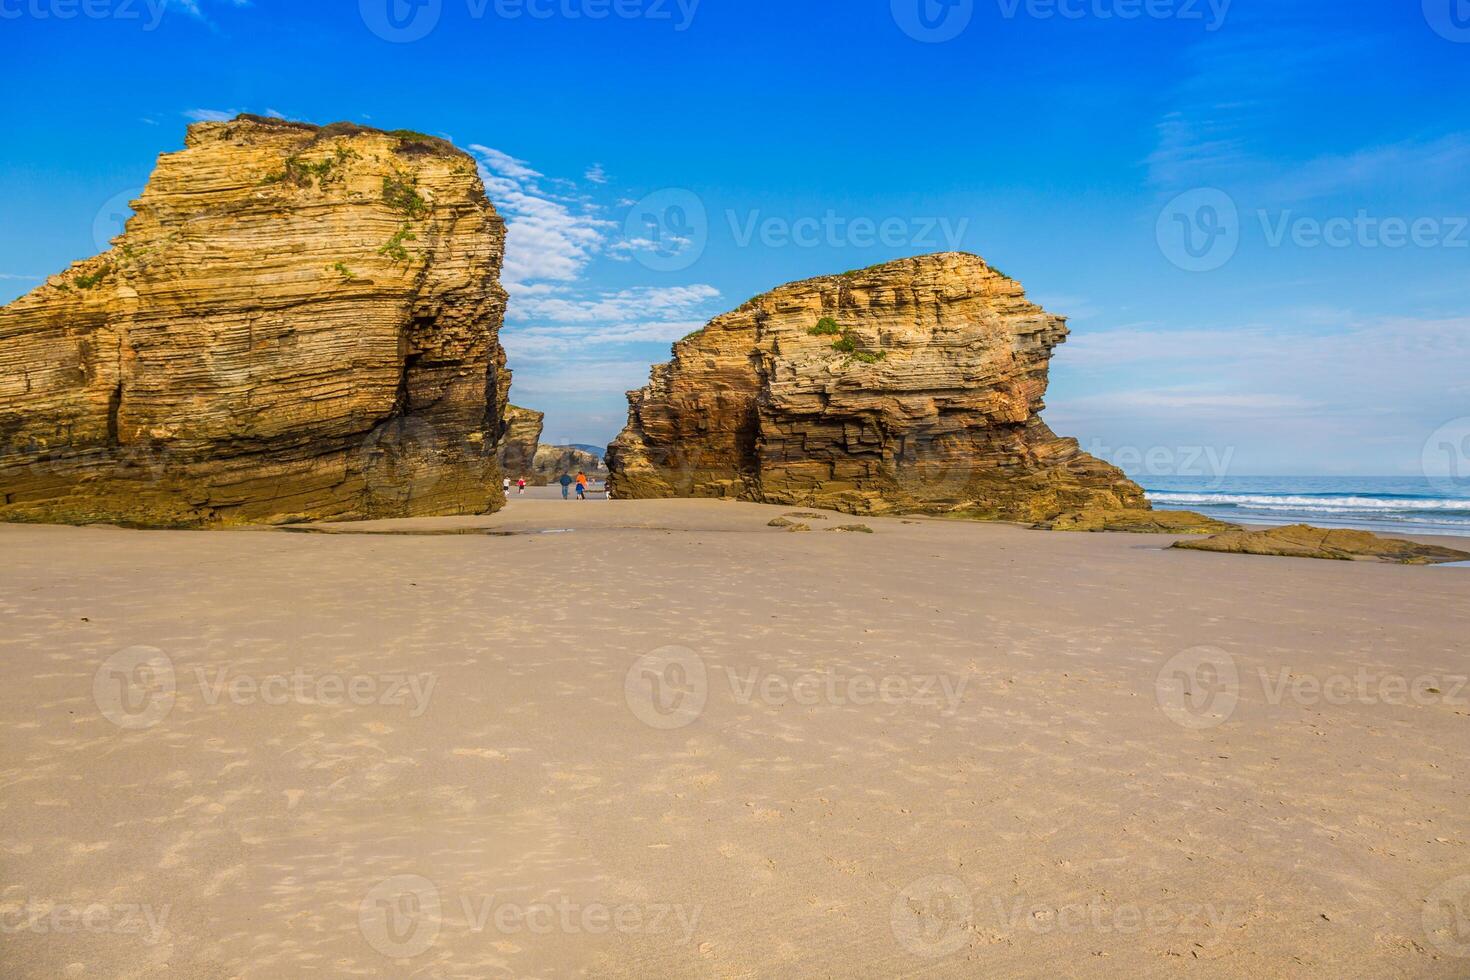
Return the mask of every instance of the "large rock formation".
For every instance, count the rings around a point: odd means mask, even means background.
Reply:
[[[630,394],[629,424],[608,450],[614,490],[618,497],[718,496],[837,509],[855,513],[926,512],[1040,523],[1083,511],[1148,510],[1143,491],[1119,470],[1080,451],[1076,440],[1059,438],[1039,419],[1052,350],[1068,336],[1065,321],[1028,301],[1021,286],[971,254],[947,253],[897,261],[869,269],[790,284],[756,298],[673,346],[673,362],[653,368],[650,386]]]
[[[312,518],[384,517],[489,511],[501,505],[495,449],[510,380],[498,336],[507,298],[499,283],[505,227],[488,201],[473,159],[442,140],[406,132],[386,133],[345,123],[324,127],[253,117],[190,126],[184,151],[163,155],[131,218],[109,252],[73,266],[0,312],[0,520],[109,521],[150,525],[207,525]]]
[[[506,409],[499,452],[499,463],[503,474],[513,480],[525,477],[530,481],[538,454],[540,440],[544,427],[544,413],[511,405]]]

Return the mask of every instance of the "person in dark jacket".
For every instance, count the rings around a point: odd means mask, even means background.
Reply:
[[[558,479],[562,489],[563,499],[569,499],[570,489],[574,479],[568,474],[564,474]]]

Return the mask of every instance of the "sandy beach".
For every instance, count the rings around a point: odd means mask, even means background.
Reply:
[[[856,520],[826,512],[796,534],[766,526],[793,509],[702,500],[564,503],[539,491],[493,516],[219,533],[0,525],[0,701],[6,735],[0,759],[0,972],[9,977],[891,977],[1462,977],[1470,974],[1470,570],[1180,553],[1156,536],[1066,534],[934,520],[864,519],[874,534],[826,531]]]

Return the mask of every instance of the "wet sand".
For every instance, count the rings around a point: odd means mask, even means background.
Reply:
[[[1470,570],[1179,553],[1155,536],[1049,534],[1005,526],[863,518],[874,534],[826,532],[856,519],[829,513],[798,534],[765,526],[794,509],[705,501],[565,503],[536,497],[492,517],[330,526],[323,531],[159,532],[0,525],[0,781],[0,974],[9,977],[891,977],[1466,977],[1470,961]]]

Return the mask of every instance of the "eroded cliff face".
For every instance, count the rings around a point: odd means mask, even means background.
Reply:
[[[499,281],[505,228],[486,197],[472,158],[443,141],[408,133],[389,134],[346,124],[323,127],[243,116],[190,127],[184,151],[163,155],[125,230],[108,253],[75,265],[0,311],[0,520],[96,521],[193,526],[310,518],[362,518],[486,512],[501,506],[496,449],[510,381],[498,335],[507,300]]]
[[[1080,451],[1076,441],[1057,437],[1040,419],[1052,350],[1068,336],[1065,321],[1028,301],[1021,286],[973,255],[946,252],[787,285],[754,299],[675,345],[673,362],[654,367],[648,387],[630,394],[629,424],[608,450],[614,490],[618,497],[727,496],[766,502],[828,507],[854,513],[925,512],[977,518],[1043,522],[1080,511],[1148,509],[1142,490],[1116,468]]]
[[[544,413],[511,405],[506,410],[499,452],[499,458],[501,469],[505,476],[513,480],[525,477],[530,481],[544,427]]]

